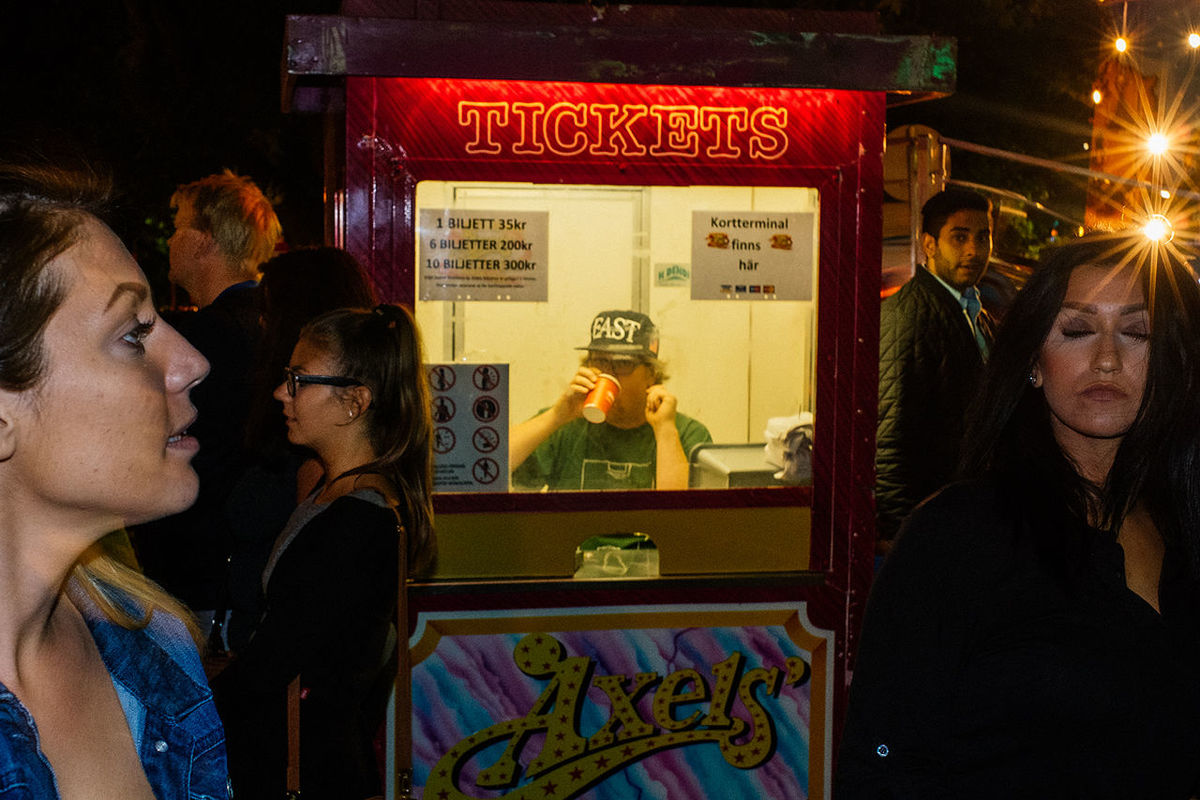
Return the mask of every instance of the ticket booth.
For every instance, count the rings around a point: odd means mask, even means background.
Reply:
[[[885,104],[942,95],[954,87],[954,45],[947,39],[880,36],[870,15],[576,4],[347,3],[341,16],[289,17],[286,98],[295,110],[324,110],[333,121],[327,158],[329,238],[365,263],[388,298],[413,308],[425,338],[437,419],[437,570],[412,588],[414,786],[425,798],[828,798],[853,641],[871,578]],[[524,485],[513,479],[508,433],[562,395],[604,310],[629,310],[654,321],[667,389],[710,436],[691,452],[688,488],[621,488],[625,466],[606,462],[578,486]],[[806,424],[799,470],[780,462],[780,441]]]

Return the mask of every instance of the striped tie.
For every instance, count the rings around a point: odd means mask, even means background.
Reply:
[[[973,286],[965,289],[962,294],[966,304],[965,311],[977,344],[985,360],[988,353],[987,343],[978,324],[978,317],[981,310],[981,303],[977,289]]]

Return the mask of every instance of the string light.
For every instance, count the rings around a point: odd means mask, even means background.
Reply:
[[[1146,238],[1153,242],[1164,243],[1170,242],[1174,237],[1174,229],[1170,221],[1164,216],[1160,214],[1154,214],[1148,220],[1142,231]]]
[[[1094,139],[1079,143],[1090,166],[1085,225],[1101,230],[1121,230],[1143,239],[1145,249],[1166,248],[1174,252],[1200,252],[1200,192],[1196,188],[1197,137],[1200,133],[1200,110],[1178,98],[1173,103],[1157,102],[1156,93],[1175,89],[1174,82],[1182,80],[1181,94],[1193,86],[1200,67],[1194,59],[1200,54],[1200,26],[1186,28],[1174,27],[1175,54],[1159,56],[1168,63],[1149,67],[1139,62],[1144,48],[1159,37],[1172,38],[1141,15],[1131,21],[1128,6],[1139,4],[1117,0],[1094,0],[1113,7],[1116,19],[1105,38],[1112,46],[1088,93],[1095,110],[1091,121]],[[1070,226],[1041,235],[1069,237],[1079,223]],[[1111,185],[1104,175],[1119,175],[1128,187]],[[1181,39],[1186,39],[1189,50],[1180,49]],[[1083,236],[1085,228],[1080,224],[1076,233]],[[1152,74],[1156,84],[1148,83]]]

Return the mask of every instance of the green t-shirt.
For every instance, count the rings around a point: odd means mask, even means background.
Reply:
[[[647,423],[632,429],[621,429],[605,423],[594,424],[578,418],[557,430],[513,471],[513,483],[516,488],[538,490],[544,487],[555,490],[649,489],[655,486],[656,464],[656,443],[652,427]],[[684,454],[697,444],[713,441],[704,424],[677,412],[675,420]]]

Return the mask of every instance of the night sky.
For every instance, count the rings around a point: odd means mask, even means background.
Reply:
[[[285,115],[280,112],[280,71],[285,13],[337,13],[338,3],[307,0],[206,0],[201,4],[154,0],[34,0],[18,0],[0,13],[0,153],[27,152],[100,164],[113,173],[118,196],[114,223],[152,279],[165,272],[164,227],[171,220],[167,201],[176,185],[228,168],[255,178],[276,203],[291,244],[321,242],[321,120],[316,116]]]
[[[114,223],[152,277],[166,266],[161,247],[169,212],[166,201],[176,185],[227,167],[256,178],[277,204],[290,245],[318,243],[322,235],[321,196],[322,123],[318,117],[280,112],[280,73],[285,15],[338,13],[337,0],[207,0],[199,4],[157,0],[13,0],[0,15],[0,154],[31,150],[101,163],[113,172],[120,201]],[[950,35],[959,38],[959,89],[953,97],[889,111],[888,125],[921,122],[956,138],[1052,158],[1081,158],[1080,143],[1088,138],[1087,99],[1105,30],[1096,0],[972,0],[884,0],[882,19],[889,32]],[[1071,193],[1073,188],[1044,185],[1043,177],[969,159],[956,161],[956,171],[984,182],[1011,181],[1010,189]],[[872,8],[874,1],[762,2],[767,7]]]

